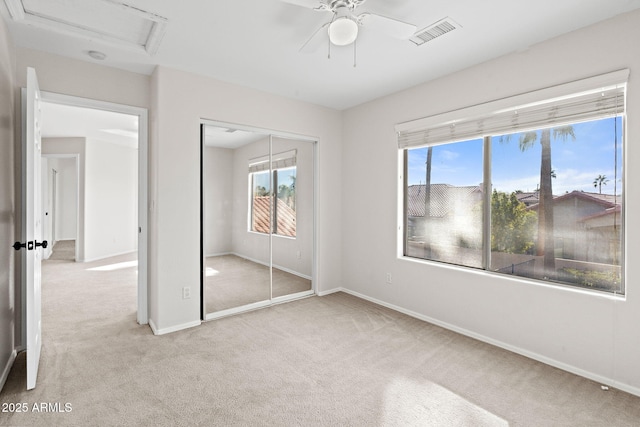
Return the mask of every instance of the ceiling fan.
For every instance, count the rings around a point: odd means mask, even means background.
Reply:
[[[324,34],[328,35],[330,49],[331,44],[337,46],[346,46],[355,42],[358,36],[359,26],[382,32],[392,37],[400,39],[408,39],[416,32],[416,26],[391,18],[367,12],[355,15],[355,9],[363,4],[367,0],[282,0],[283,2],[304,7],[318,11],[327,11],[333,14],[332,19],[320,27],[302,47],[299,51],[304,52],[315,51],[318,46],[324,39]]]

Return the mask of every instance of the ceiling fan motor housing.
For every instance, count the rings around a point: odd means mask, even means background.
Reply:
[[[347,8],[353,11],[357,7],[364,3],[367,0],[329,0],[328,4],[331,10],[335,12],[341,8]]]

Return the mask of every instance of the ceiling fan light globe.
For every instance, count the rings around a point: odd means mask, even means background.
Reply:
[[[329,38],[332,44],[339,46],[345,46],[351,44],[356,40],[358,33],[358,24],[354,21],[346,17],[342,17],[337,19],[330,24],[328,30]]]

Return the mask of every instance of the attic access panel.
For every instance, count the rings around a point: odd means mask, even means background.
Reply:
[[[146,51],[150,56],[155,54],[166,29],[167,19],[158,15],[126,4],[116,0],[4,0],[13,20],[17,22],[22,22],[42,28],[74,36],[79,36],[93,40],[98,39],[109,44],[139,51]]]

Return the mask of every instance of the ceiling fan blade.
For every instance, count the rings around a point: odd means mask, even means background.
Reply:
[[[321,0],[280,0],[286,3],[303,7],[316,10],[330,10],[329,6],[325,2]]]
[[[378,31],[383,32],[392,37],[399,39],[408,39],[416,32],[417,27],[414,25],[380,15],[369,13],[363,13],[357,16],[359,24]]]
[[[304,53],[313,53],[317,51],[320,46],[324,43],[328,43],[328,37],[327,28],[331,22],[327,22],[319,28],[314,33],[304,44],[299,50],[299,52]]]

